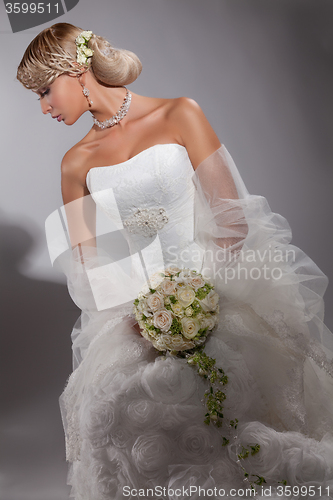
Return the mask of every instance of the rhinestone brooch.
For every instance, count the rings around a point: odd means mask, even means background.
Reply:
[[[155,208],[149,209],[145,208],[143,209],[139,209],[130,217],[125,220],[123,224],[130,232],[140,234],[146,237],[150,237],[157,233],[158,230],[162,229],[169,219],[164,208]]]

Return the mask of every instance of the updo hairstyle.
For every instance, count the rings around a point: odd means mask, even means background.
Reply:
[[[123,86],[132,83],[141,73],[142,65],[138,57],[132,52],[122,49],[116,49],[103,37],[94,34],[88,43],[88,47],[94,51],[93,56],[87,59],[88,65],[79,65],[76,61],[76,46],[75,39],[84,30],[68,23],[57,23],[38,34],[28,46],[18,68],[17,79],[28,89],[36,91],[49,85],[61,74],[79,75],[89,70],[93,73],[97,81],[108,86]]]

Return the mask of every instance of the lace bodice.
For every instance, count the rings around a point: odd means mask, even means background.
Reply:
[[[164,263],[167,265],[171,263],[176,265],[180,254],[183,250],[182,261],[188,259],[188,266],[200,268],[199,262],[200,248],[193,242],[194,226],[193,203],[194,199],[193,168],[185,148],[177,144],[159,144],[147,149],[130,159],[122,163],[110,166],[91,168],[87,175],[87,186],[98,207],[111,219],[118,229],[124,229],[125,236],[128,242],[131,254],[152,242],[158,233],[162,248]]]

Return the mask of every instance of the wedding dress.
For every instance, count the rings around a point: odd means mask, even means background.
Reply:
[[[82,313],[72,333],[74,370],[60,399],[66,438],[67,460],[71,463],[69,482],[75,500],[105,500],[129,498],[222,498],[227,495],[242,499],[250,485],[243,472],[266,478],[266,483],[257,487],[257,497],[291,498],[289,491],[294,487],[294,498],[333,498],[333,336],[323,323],[324,306],[322,297],[327,286],[327,278],[309,257],[290,243],[291,231],[286,219],[271,212],[265,197],[249,194],[229,154],[223,146],[194,171],[185,148],[176,144],[162,144],[153,146],[121,164],[92,168],[87,174],[87,184],[91,197],[86,203],[93,216],[83,216],[82,199],[55,212],[47,219],[46,232],[52,262],[67,274],[69,291]],[[228,375],[224,413],[226,421],[238,418],[238,427],[206,425],[204,396],[208,383],[187,361],[172,354],[159,352],[137,332],[133,310],[133,301],[149,276],[169,266],[194,269],[210,277],[220,298],[219,324],[207,339],[205,350]],[[81,212],[82,236],[76,238],[82,243],[72,250],[69,240],[71,222]],[[243,460],[238,458],[242,445],[260,444],[259,452]],[[230,437],[229,444],[222,446],[222,435]],[[93,245],[87,235],[98,235]]]

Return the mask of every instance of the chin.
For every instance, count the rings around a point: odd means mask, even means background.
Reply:
[[[75,117],[77,118],[71,119],[67,118],[63,119],[63,123],[66,125],[70,126],[77,122],[79,118],[80,117]]]

